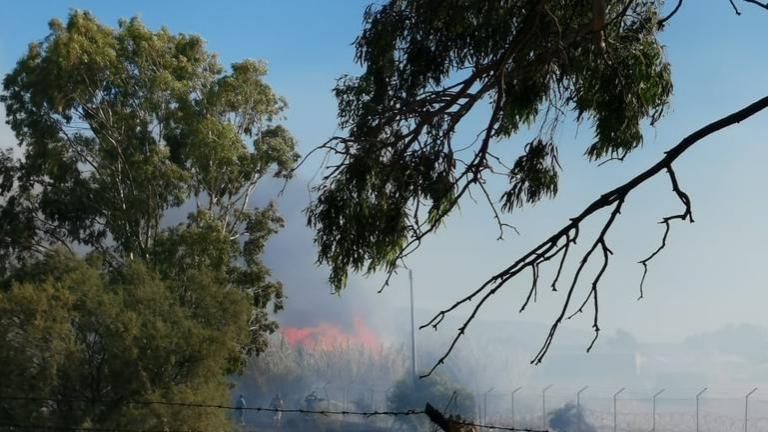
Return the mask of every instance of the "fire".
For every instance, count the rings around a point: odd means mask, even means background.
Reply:
[[[323,323],[317,326],[300,328],[294,327],[283,327],[281,330],[282,335],[286,342],[292,346],[300,346],[315,349],[331,350],[352,345],[362,346],[376,352],[380,351],[380,344],[376,335],[364,322],[360,317],[356,317],[351,332],[346,332],[336,325],[328,323]]]

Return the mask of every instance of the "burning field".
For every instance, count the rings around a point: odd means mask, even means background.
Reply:
[[[382,347],[377,336],[365,323],[361,317],[355,317],[352,329],[346,331],[334,324],[324,323],[311,327],[285,327],[281,328],[281,334],[286,343],[292,347],[302,347],[312,350],[334,350],[351,346],[362,347],[375,353],[381,353]]]

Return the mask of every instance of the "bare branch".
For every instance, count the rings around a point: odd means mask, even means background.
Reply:
[[[519,230],[514,226],[510,224],[503,222],[501,216],[486,187],[484,181],[480,181],[477,183],[483,194],[489,206],[490,207],[499,230],[499,234],[496,240],[503,240],[504,234],[504,229],[507,228],[511,229],[519,235]]]
[[[588,350],[589,350],[596,339],[599,328],[597,324],[598,320],[597,295],[598,285],[607,267],[609,254],[612,254],[605,241],[605,236],[610,229],[616,218],[620,213],[624,200],[622,197],[616,204],[607,221],[593,245],[583,257],[574,275],[559,316],[552,325],[543,345],[532,361],[532,363],[539,364],[543,359],[550,346],[554,339],[555,334],[566,314],[574,291],[580,277],[581,273],[595,250],[599,246],[603,254],[603,263],[599,271],[593,280],[592,285],[586,300],[577,311],[577,314],[581,312],[588,299],[592,297],[595,302],[593,327],[595,331],[596,335]]]
[[[734,0],[729,0],[730,3],[732,7],[733,8],[736,15],[741,15],[741,13],[734,2]]]
[[[583,211],[557,232],[525,254],[509,266],[487,280],[479,287],[447,308],[436,313],[422,328],[430,326],[436,329],[446,316],[464,304],[483,294],[455,335],[449,347],[425,376],[428,376],[441,365],[450,354],[486,301],[511,279],[530,267],[534,273],[534,281],[530,290],[535,290],[536,286],[535,280],[538,276],[538,265],[561,253],[565,255],[568,250],[568,245],[576,240],[580,224],[600,210],[613,206],[613,209],[605,225],[589,250],[583,257],[573,277],[560,314],[553,324],[543,345],[531,363],[540,363],[551,345],[558,327],[566,315],[571,298],[582,271],[594,251],[599,247],[603,256],[602,266],[592,282],[591,288],[585,300],[575,313],[580,312],[589,300],[593,299],[594,309],[593,327],[595,336],[588,349],[592,348],[599,332],[598,319],[598,285],[608,266],[608,258],[612,253],[605,240],[606,235],[620,212],[622,205],[630,193],[639,186],[663,171],[668,173],[674,192],[686,208],[683,213],[665,218],[666,223],[675,219],[692,220],[689,197],[679,186],[672,167],[673,162],[696,143],[712,134],[742,121],[752,116],[768,107],[768,97],[764,97],[742,109],[704,126],[687,136],[665,153],[664,157],[652,166],[623,184],[600,196],[586,207]],[[555,278],[559,278],[565,258],[562,258]],[[571,238],[571,232],[575,233]]]
[[[756,0],[743,0],[744,2],[752,4],[762,8],[766,10],[768,10],[768,2],[763,3]]]
[[[666,217],[659,222],[665,225],[665,229],[660,246],[647,257],[639,262],[643,267],[643,272],[640,283],[640,293],[638,300],[644,298],[644,294],[643,289],[648,270],[648,263],[659,253],[666,247],[667,240],[671,227],[670,222],[675,219],[684,220],[688,219],[690,223],[694,223],[692,212],[690,199],[687,194],[680,189],[676,176],[671,165],[667,170],[672,185],[672,189],[684,205],[684,209],[683,213]]]
[[[670,13],[666,16],[658,21],[657,24],[658,28],[661,29],[667,21],[668,21],[678,12],[682,5],[683,1],[684,0],[678,0],[676,5]]]

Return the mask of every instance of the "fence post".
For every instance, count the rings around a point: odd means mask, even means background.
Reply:
[[[655,432],[656,426],[656,401],[659,395],[661,395],[665,390],[666,389],[661,389],[653,395],[652,400],[652,425],[651,432]]]
[[[748,432],[748,403],[749,397],[759,388],[755,387],[745,396],[745,404],[744,425],[744,432]]]
[[[580,407],[580,401],[581,393],[588,389],[589,386],[583,386],[579,391],[578,389],[576,396],[577,414],[578,418],[583,418]],[[581,432],[582,421],[578,421],[577,426],[577,431],[575,432]]]
[[[483,394],[483,413],[482,422],[483,424],[487,424],[487,398],[488,394],[492,392],[495,388],[496,387],[492,387]]]
[[[554,385],[552,384],[551,384],[547,386],[542,390],[542,416],[541,427],[542,431],[547,429],[546,424],[546,392]]]
[[[700,432],[700,398],[702,394],[708,390],[707,386],[706,388],[705,386],[696,396],[696,432]]]
[[[515,426],[515,395],[518,391],[522,389],[522,386],[518,386],[518,387],[514,389],[511,393],[511,425],[513,429]]]
[[[621,389],[616,392],[613,396],[613,428],[613,432],[617,432],[617,398],[625,389],[623,386]]]

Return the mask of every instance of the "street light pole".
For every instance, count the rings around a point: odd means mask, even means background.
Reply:
[[[704,387],[696,396],[696,432],[699,432],[700,428],[700,398],[703,393],[707,391],[708,387]]]
[[[614,417],[613,426],[613,432],[617,432],[617,398],[625,389],[623,386],[621,389],[616,392],[613,396],[613,413]]]
[[[745,404],[744,425],[744,432],[748,432],[748,403],[749,397],[759,388],[755,387],[745,396]]]
[[[546,430],[546,392],[553,386],[552,384],[547,386],[542,390],[542,415],[541,428],[542,430]]]
[[[417,381],[416,349],[415,330],[414,306],[413,283],[413,275],[412,270],[408,268],[409,281],[410,289],[410,309],[411,331],[411,358],[412,380],[414,387]]]
[[[583,392],[589,388],[589,386],[584,386],[577,392],[576,397],[577,411],[577,415],[580,420],[577,423],[577,432],[581,432],[582,420],[581,422],[582,415],[580,406],[581,394]]]
[[[518,391],[522,389],[522,386],[518,386],[518,387],[514,389],[511,393],[511,425],[513,429],[515,426],[515,395]]]
[[[653,395],[652,400],[652,425],[651,432],[655,432],[656,426],[656,401],[659,395],[661,395],[665,390],[666,389],[661,389]]]

